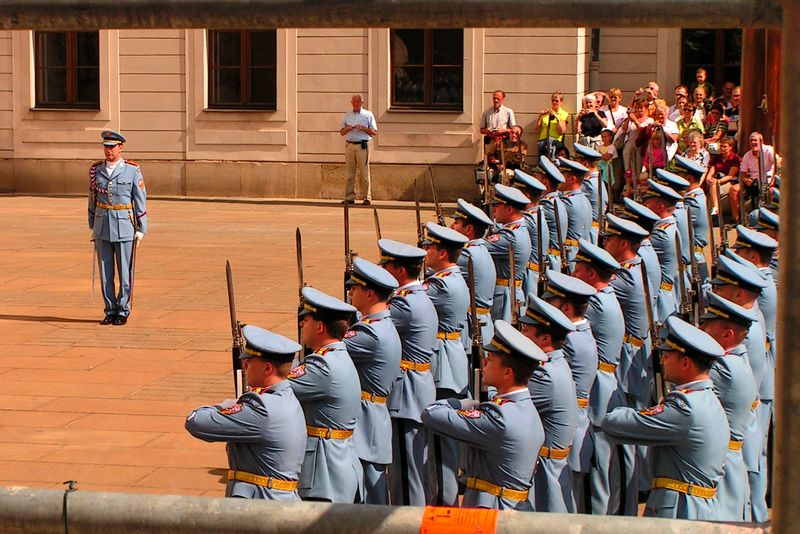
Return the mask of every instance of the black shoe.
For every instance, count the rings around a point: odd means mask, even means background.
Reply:
[[[127,323],[128,317],[126,316],[116,316],[113,321],[113,324],[119,326],[124,325]]]
[[[368,199],[364,199],[362,205],[367,206],[371,204],[371,201]]]
[[[112,324],[115,320],[116,316],[113,314],[109,314],[105,316],[103,320],[98,323],[101,325],[107,325]]]
[[[342,205],[347,204],[354,204],[354,199],[346,199],[341,202]]]

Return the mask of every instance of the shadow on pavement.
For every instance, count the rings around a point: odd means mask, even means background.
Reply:
[[[19,321],[42,322],[51,322],[74,323],[86,323],[91,324],[100,322],[99,320],[91,319],[80,319],[63,317],[47,316],[37,316],[33,315],[29,316],[23,315],[0,315],[0,320]]]

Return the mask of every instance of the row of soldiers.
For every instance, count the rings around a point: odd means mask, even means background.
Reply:
[[[428,222],[426,239],[417,246],[379,239],[380,266],[356,257],[348,281],[349,304],[309,287],[302,289],[301,341],[311,352],[295,366],[300,344],[253,326],[244,327],[243,367],[250,390],[237,400],[191,411],[185,427],[200,439],[228,442],[229,496],[407,505],[438,505],[563,512],[636,515],[640,490],[650,492],[645,514],[665,517],[766,521],[766,437],[770,422],[774,378],[775,286],[770,264],[777,251],[777,215],[763,208],[757,212],[755,228],[737,227],[737,243],[720,257],[712,277],[702,252],[710,234],[698,181],[703,172],[690,161],[682,161],[679,175],[663,172],[650,182],[642,204],[627,200],[619,216],[607,211],[607,192],[597,176],[598,152],[581,147],[578,161],[541,159],[532,176],[517,170],[511,186],[496,184],[490,215],[459,198],[451,228]],[[683,246],[681,224],[690,224],[691,246]],[[684,289],[695,279],[700,276],[694,295]]]

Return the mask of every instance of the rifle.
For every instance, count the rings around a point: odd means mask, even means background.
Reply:
[[[560,222],[559,205],[558,207],[557,197],[553,197],[554,212],[559,253],[561,257],[561,272],[565,274],[569,274],[569,260],[567,256],[566,249],[563,238]]]
[[[135,212],[130,212],[129,217],[134,229],[134,236],[129,267],[129,280],[130,284],[129,297],[129,311],[132,311],[133,305],[135,274],[136,254],[137,256],[138,242],[135,236],[139,227],[137,218]]]
[[[727,233],[724,222],[724,217],[721,206],[721,194],[719,180],[715,180],[715,185],[716,194],[719,205],[717,215],[720,232],[720,239],[719,250],[717,256],[718,257],[722,255],[728,247]]]
[[[349,303],[349,295],[347,283],[349,281],[353,266],[353,254],[350,245],[349,218],[349,204],[346,200],[343,205],[344,207],[344,253],[345,259],[344,282],[344,300]]]
[[[769,188],[768,183],[765,183],[763,155],[763,140],[759,140],[759,153],[757,158],[758,168],[759,200],[761,204],[765,206],[769,205]],[[757,202],[753,206],[756,210],[758,207]],[[744,220],[741,224],[745,224]]]
[[[373,208],[374,223],[377,240],[380,240],[382,237],[380,222],[379,216],[377,210],[377,208]]]
[[[710,268],[712,278],[716,276],[716,271],[719,261],[719,252],[717,249],[713,229],[714,226],[713,221],[713,216],[711,215],[712,207],[711,197],[710,195],[706,197],[707,209],[707,216],[709,228],[709,244],[712,263]]]
[[[603,195],[604,183],[602,175],[602,172],[598,173],[598,178],[597,182],[598,186],[598,238],[597,242],[598,246],[601,246],[601,240],[605,233],[605,221],[603,205]]]
[[[676,231],[675,240],[675,250],[678,264],[677,281],[679,289],[679,299],[680,297],[679,313],[682,319],[688,322],[691,322],[692,309],[691,298],[686,287],[685,274],[685,264],[682,255],[682,250],[680,238],[680,233]]]
[[[649,280],[645,263],[643,260],[640,264],[645,300],[645,308],[648,321],[648,326],[650,333],[652,350],[651,351],[651,357],[655,381],[657,402],[664,397],[667,387],[660,361],[659,332],[653,313],[649,284]]]
[[[430,180],[432,195],[433,200],[438,224],[442,226],[446,226],[446,222],[443,213],[442,209],[439,203],[433,176],[432,170],[430,165],[428,165],[428,172]]]
[[[231,325],[232,345],[232,364],[235,394],[237,399],[243,394],[246,385],[241,363],[240,357],[243,345],[242,326],[238,321],[236,315],[235,300],[232,271],[229,261],[226,261],[226,278]]]
[[[481,375],[483,355],[482,336],[480,321],[478,317],[475,290],[475,280],[473,260],[469,255],[467,264],[468,274],[468,281],[470,296],[471,341],[471,350],[472,378],[471,389],[474,399],[480,400],[482,389],[482,384]]]
[[[418,179],[414,178],[414,209],[416,214],[417,220],[417,246],[422,249],[422,242],[425,241],[425,231],[422,225],[422,215],[419,209],[419,190],[417,186],[417,180]]]
[[[296,229],[296,252],[298,281],[298,296],[299,300],[298,311],[298,316],[304,310],[303,301],[302,290],[305,286],[303,269],[302,246],[302,241],[301,232],[298,226]],[[297,337],[298,343],[302,344],[302,329],[298,320]]]
[[[537,206],[537,249],[539,264],[539,268],[537,286],[537,294],[540,296],[544,294],[547,279],[546,270],[546,263],[549,259],[545,257],[546,252],[543,248],[543,215],[541,206]]]
[[[488,153],[486,147],[485,139],[482,139],[483,145],[483,151],[484,155],[483,162],[484,188],[484,198],[483,207],[487,214],[490,214],[489,204],[491,196],[489,189],[490,181],[489,177],[488,160]]]
[[[509,286],[511,315],[511,323],[515,328],[519,328],[518,320],[519,314],[518,304],[516,294],[516,272],[514,246],[513,243],[509,243],[508,253],[509,261]]]
[[[97,268],[98,262],[98,258],[96,244],[94,237],[90,241],[92,249],[92,268],[91,291],[91,300],[94,301],[95,297],[96,275]]]
[[[691,299],[691,312],[692,322],[695,326],[699,326],[699,320],[700,312],[703,307],[701,302],[702,298],[702,282],[700,276],[699,269],[694,250],[695,246],[695,236],[694,227],[692,221],[692,209],[690,204],[685,203],[685,207],[688,221],[688,230],[690,246],[689,245],[690,258],[691,280],[691,287],[688,292]]]

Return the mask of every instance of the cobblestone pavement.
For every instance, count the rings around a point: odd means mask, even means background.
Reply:
[[[222,496],[227,466],[223,444],[207,444],[188,435],[183,428],[184,417],[194,406],[217,402],[233,395],[230,371],[230,330],[225,279],[225,259],[233,266],[239,319],[295,338],[297,294],[295,228],[302,230],[306,282],[339,297],[342,292],[343,254],[342,207],[330,204],[270,204],[175,201],[148,201],[149,231],[138,251],[133,311],[126,327],[100,326],[104,306],[97,279],[94,300],[91,295],[92,259],[85,198],[0,197],[0,476],[0,484],[59,488],[64,480],[77,479],[79,489]],[[378,260],[372,209],[351,208],[351,248],[367,259]],[[384,237],[415,242],[414,210],[382,209],[378,205]],[[432,211],[422,215],[432,221]]]

